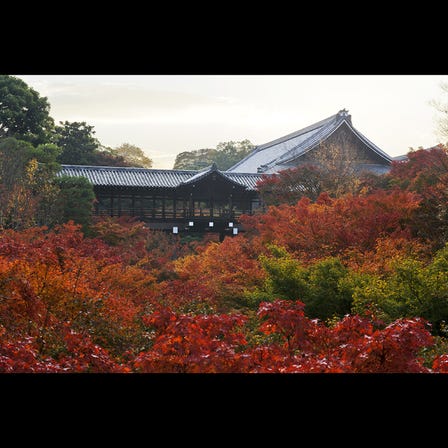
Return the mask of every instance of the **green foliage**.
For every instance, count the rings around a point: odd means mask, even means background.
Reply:
[[[55,173],[60,167],[56,161],[61,149],[53,144],[41,144],[36,147],[34,147],[28,142],[10,137],[0,140],[0,182],[11,185],[23,176],[27,163],[34,159],[40,164],[47,164]]]
[[[111,150],[111,154],[117,157],[121,157],[129,166],[147,168],[151,168],[153,164],[153,161],[145,155],[144,151],[140,148],[134,145],[128,143],[124,143],[119,146]]]
[[[84,232],[88,232],[89,227],[92,223],[93,205],[95,198],[92,184],[85,177],[76,177],[62,176],[57,179],[57,184],[61,190],[59,195],[58,202],[60,209],[61,222],[67,222],[71,220],[78,224],[81,224]]]
[[[95,160],[95,151],[99,147],[99,143],[93,134],[95,134],[94,127],[86,124],[86,122],[60,122],[61,125],[55,127],[55,133],[53,137],[53,142],[63,150],[59,156],[58,161],[63,164],[77,164],[86,165],[93,164]]]
[[[220,170],[226,170],[228,169],[246,156],[253,150],[255,146],[247,139],[242,141],[236,142],[232,141],[219,143],[216,148],[215,158],[214,160]]]
[[[265,291],[270,292],[271,298],[273,296],[284,299],[297,300],[299,299],[305,301],[305,296],[307,296],[308,289],[307,280],[308,270],[289,254],[282,254],[277,252],[273,257],[268,257],[261,254],[260,261],[263,269],[267,272],[268,276],[265,282]]]
[[[53,140],[61,149],[58,159],[61,164],[95,165],[120,166],[129,166],[151,168],[153,161],[145,155],[142,149],[134,145],[128,143],[124,143],[115,149],[102,146],[98,140],[94,137],[95,132],[94,127],[86,124],[86,122],[75,122],[71,123],[66,121],[59,126],[56,126]]]
[[[378,315],[387,322],[392,322],[395,318],[406,317],[423,317],[432,323],[434,332],[438,334],[441,330],[443,323],[448,321],[448,245],[436,253],[432,261],[426,265],[421,261],[412,259],[402,259],[394,263],[393,271],[382,278],[378,276],[372,276],[362,285],[355,287],[353,295],[354,301],[353,312],[360,313],[372,306],[378,311]]]
[[[54,183],[55,175],[60,166],[55,162],[58,152],[58,147],[51,144],[42,144],[35,148],[29,143],[10,137],[3,139],[0,143],[0,226],[7,228],[24,228],[34,225],[50,225],[58,221],[55,201],[59,190]]]
[[[248,295],[247,300],[248,305],[254,306],[259,304],[262,299],[270,301],[277,299],[300,300],[305,303],[305,312],[308,317],[326,320],[335,317],[342,317],[350,312],[351,308],[353,288],[357,281],[348,281],[351,274],[338,258],[327,258],[305,266],[295,259],[282,248],[270,244],[271,256],[260,255],[260,260],[262,267],[267,273],[267,278],[262,288]]]
[[[215,162],[219,170],[226,170],[242,159],[251,152],[254,146],[249,140],[242,140],[244,141],[236,142],[232,141],[219,143],[216,148],[208,148],[190,151],[186,151],[179,154],[176,157],[173,169],[192,170],[198,170],[210,165]]]
[[[44,163],[52,166],[56,170],[60,168],[60,165],[56,162],[61,152],[61,148],[54,144],[47,143],[49,144],[42,144],[33,149],[33,155],[39,163]]]
[[[352,301],[352,290],[349,283],[344,281],[349,274],[348,269],[344,267],[339,259],[335,258],[327,258],[310,266],[308,270],[308,297],[305,297],[306,311],[307,315],[318,318],[322,320],[326,320],[335,316],[340,317],[350,313]]]
[[[32,159],[34,149],[32,145],[25,141],[18,140],[12,137],[8,137],[0,141],[0,182],[4,188],[10,189],[24,177],[27,163]]]
[[[177,154],[173,168],[173,169],[186,170],[194,170],[201,169],[207,166],[212,164],[213,157],[210,155],[213,149],[199,149],[199,150],[180,152],[182,153]]]
[[[353,312],[361,314],[368,310],[374,310],[377,317],[389,323],[393,320],[392,316],[405,315],[407,310],[406,301],[405,297],[397,291],[391,289],[392,283],[391,279],[383,279],[378,276],[370,275],[363,284],[355,288],[353,295]]]
[[[24,81],[16,77],[8,75],[0,75],[0,138],[11,137],[29,142],[36,145],[49,142],[49,132],[54,128],[54,121],[49,115],[50,105],[45,97],[41,97],[38,92],[29,87]]]

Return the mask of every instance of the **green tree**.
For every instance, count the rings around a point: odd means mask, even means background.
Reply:
[[[242,159],[252,151],[254,146],[248,139],[238,142],[231,141],[219,143],[216,148],[207,148],[196,150],[183,152],[177,155],[176,158],[173,169],[198,170],[210,165],[215,162],[219,170],[226,170]]]
[[[389,323],[401,317],[423,317],[433,324],[433,333],[440,333],[448,321],[448,244],[436,253],[431,262],[427,264],[420,260],[409,258],[400,259],[393,263],[393,271],[387,275],[371,275],[365,278],[363,282],[354,288],[353,297],[353,312],[360,313],[367,309],[375,309],[379,317]]]
[[[41,97],[38,92],[29,87],[24,81],[16,77],[8,75],[0,75],[0,138],[11,137],[29,142],[36,145],[49,142],[50,132],[54,126],[54,120],[49,116],[50,106],[46,97]]]
[[[10,190],[18,181],[24,177],[27,163],[32,159],[34,148],[30,143],[16,139],[11,136],[0,141],[0,182],[4,189]]]
[[[212,164],[215,157],[216,150],[211,148],[204,148],[199,150],[187,151],[177,154],[173,168],[173,169],[184,170],[199,170],[208,166]]]
[[[55,161],[60,149],[56,146],[51,144],[43,144],[35,148],[29,143],[11,137],[0,140],[0,213],[2,226],[16,229],[29,227],[33,225],[49,225],[56,220],[54,205],[58,190],[54,183],[55,175],[60,166]]]
[[[31,164],[33,148],[31,144],[27,142],[17,140],[11,136],[0,141],[0,226],[6,228],[20,229],[34,225],[35,200],[34,202],[31,192],[31,186],[35,170],[35,165]]]
[[[92,222],[93,208],[95,197],[92,184],[85,177],[76,177],[62,176],[57,178],[57,183],[60,189],[58,199],[58,203],[61,222],[66,222],[72,219],[76,224],[81,224],[84,232],[87,233]]]
[[[100,144],[98,149],[93,152],[93,160],[90,165],[103,166],[108,166],[123,167],[132,166],[121,156],[115,155],[114,151],[112,148],[104,146]]]
[[[94,136],[95,132],[94,127],[89,125],[85,122],[60,122],[60,126],[56,126],[53,138],[54,143],[58,145],[62,150],[58,160],[61,164],[77,164],[84,165],[95,164],[95,152],[99,146],[99,142]]]
[[[144,151],[140,148],[134,145],[128,143],[124,143],[112,150],[112,155],[123,158],[126,163],[130,166],[146,168],[151,168],[153,164],[153,161],[145,155]]]
[[[247,139],[242,141],[236,142],[232,141],[219,143],[216,148],[215,160],[214,160],[220,170],[226,170],[228,169],[246,156],[253,150],[255,146]]]
[[[247,294],[247,302],[253,306],[260,300],[274,300],[278,298],[289,300],[299,300],[305,303],[305,312],[308,317],[324,320],[343,316],[351,311],[353,289],[354,282],[349,281],[351,273],[338,258],[332,257],[324,259],[307,266],[303,265],[300,261],[294,258],[283,248],[273,245],[269,245],[272,256],[260,255],[260,262],[267,275],[264,286],[254,293]]]
[[[56,181],[56,175],[60,168],[60,164],[56,161],[62,149],[53,144],[42,144],[32,149],[32,159],[36,162],[33,181],[30,185],[32,194],[36,199],[35,221],[37,225],[42,225],[51,226],[59,222],[59,216],[57,206],[57,201],[60,191]]]

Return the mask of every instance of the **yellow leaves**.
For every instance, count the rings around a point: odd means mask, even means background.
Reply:
[[[27,164],[25,168],[25,178],[28,184],[31,185],[35,182],[35,179],[36,173],[38,169],[38,164],[37,160],[33,157]]]

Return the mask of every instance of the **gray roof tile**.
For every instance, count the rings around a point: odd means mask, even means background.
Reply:
[[[191,170],[165,170],[125,167],[92,166],[82,165],[62,165],[62,169],[58,172],[58,176],[85,177],[95,186],[105,186],[150,187],[175,188],[201,178],[205,176],[212,171],[216,171],[229,180],[250,190],[255,190],[256,182],[261,179],[261,174],[247,173],[230,173],[217,170],[215,165],[199,171]]]

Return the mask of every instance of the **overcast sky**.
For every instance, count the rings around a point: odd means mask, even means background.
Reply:
[[[139,146],[154,162],[153,168],[172,169],[177,153],[204,148],[214,148],[219,142],[249,140],[254,144],[262,144],[307,126],[330,116],[345,108],[352,116],[352,124],[370,140],[391,156],[405,154],[410,148],[429,147],[444,141],[436,133],[437,113],[430,100],[445,100],[440,87],[441,82],[448,82],[448,75],[42,75],[19,75],[26,83],[48,99],[51,106],[50,114],[57,121],[85,121],[95,129],[95,135],[103,145],[114,147],[126,142]]]

